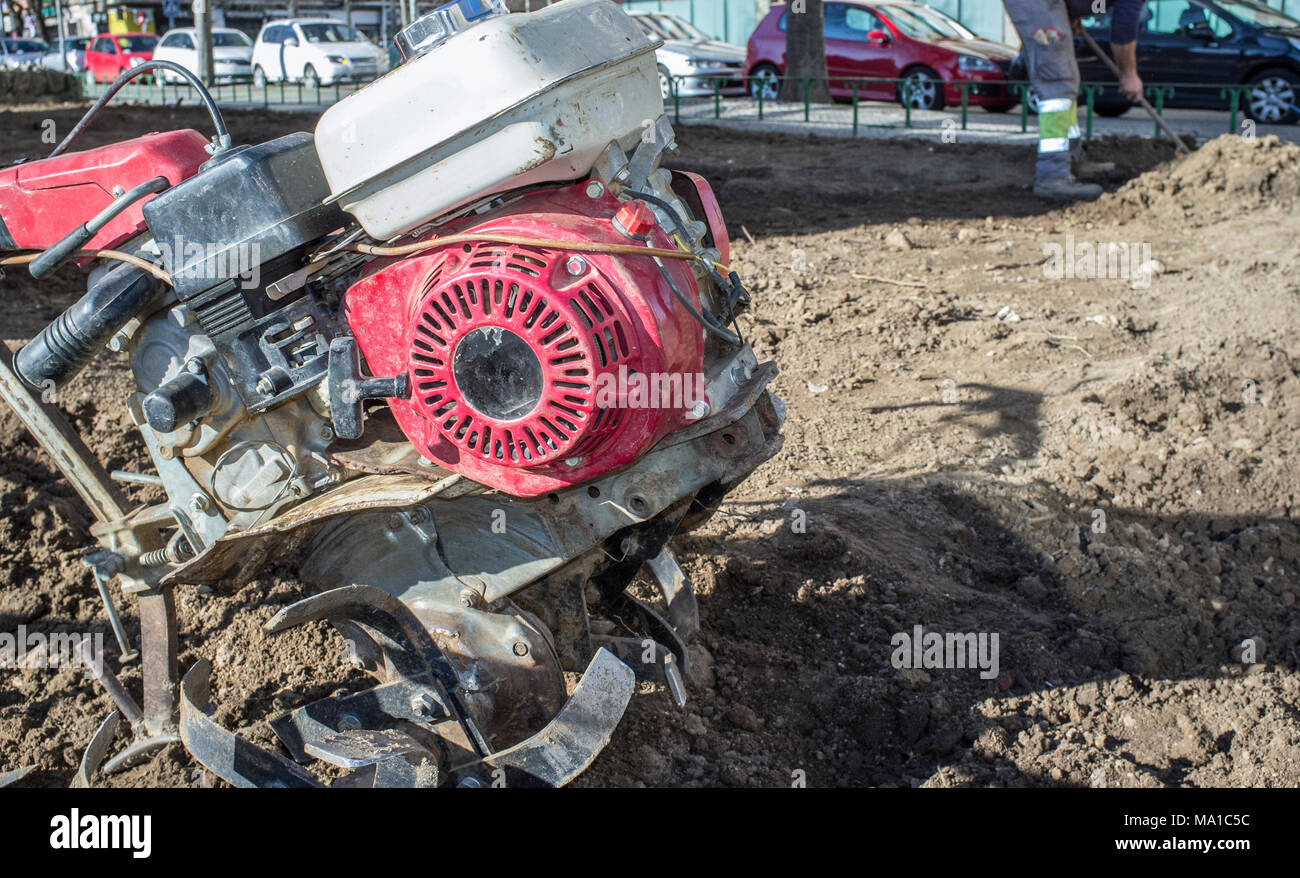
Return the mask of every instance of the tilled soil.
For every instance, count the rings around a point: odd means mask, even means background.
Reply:
[[[679,133],[681,165],[712,179],[731,227],[734,264],[756,296],[742,327],[761,355],[782,365],[775,389],[788,405],[786,450],[742,485],[712,521],[674,546],[700,593],[703,631],[693,651],[696,676],[685,711],[656,689],[636,698],[613,742],[578,785],[891,786],[1292,786],[1300,782],[1297,472],[1296,342],[1300,303],[1296,221],[1300,147],[1223,137],[1177,163],[1164,145],[1135,139],[1098,142],[1092,157],[1120,165],[1099,202],[1054,209],[1023,188],[1033,168],[1029,151],[958,143],[830,140],[691,128]],[[246,588],[181,591],[182,665],[211,658],[219,722],[269,746],[266,717],[361,682],[344,662],[339,638],[322,626],[270,639],[259,625],[301,592],[290,567],[276,565]],[[10,413],[0,418],[0,631],[108,631],[94,586],[77,557],[88,542],[87,515]],[[74,670],[0,670],[0,771],[35,764],[29,785],[64,785],[110,701]],[[119,403],[127,383],[107,353],[60,400],[110,467],[138,466],[144,451]],[[896,668],[894,639],[915,631],[998,636],[997,668]],[[79,293],[72,270],[40,287],[13,273],[0,282],[0,338],[28,338]],[[108,111],[87,135],[88,144],[157,127],[206,126],[193,111]],[[183,751],[176,748],[108,783],[178,786],[205,782]],[[52,113],[62,131],[76,115],[52,110],[0,115],[0,159],[42,151],[28,143]],[[237,141],[311,127],[309,117],[230,114]],[[1060,270],[1059,249],[1081,270],[1109,243],[1133,245],[1126,272]]]

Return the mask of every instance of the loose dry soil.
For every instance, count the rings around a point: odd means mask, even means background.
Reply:
[[[694,654],[699,677],[682,712],[658,689],[637,697],[608,749],[578,785],[779,786],[802,775],[810,786],[1292,786],[1300,784],[1300,576],[1298,433],[1300,422],[1300,243],[1296,236],[1300,146],[1222,137],[1178,162],[1163,145],[1135,139],[1098,142],[1094,156],[1120,165],[1099,202],[1063,208],[1042,204],[1024,189],[1033,158],[1023,149],[916,141],[852,141],[684,129],[677,163],[712,179],[733,231],[733,265],[749,282],[757,304],[742,326],[763,357],[780,361],[776,390],[788,403],[786,451],[747,481],[704,528],[675,544],[700,593],[703,632]],[[182,664],[212,658],[219,721],[267,744],[265,717],[357,683],[332,632],[320,626],[278,639],[262,636],[259,625],[301,592],[289,567],[274,567],[242,590],[181,591]],[[87,513],[9,412],[0,415],[0,631],[108,631],[94,586],[77,558],[88,542]],[[110,701],[74,670],[0,670],[0,771],[34,764],[26,785],[64,785]],[[106,354],[65,393],[63,403],[109,467],[139,466],[145,452],[122,409],[122,365]],[[998,676],[984,680],[976,669],[895,669],[890,638],[918,624],[927,631],[998,634]],[[0,338],[26,340],[78,295],[84,281],[70,270],[41,286],[12,271],[0,284]],[[1149,246],[1150,277],[1052,278],[1049,248],[1110,242]],[[41,121],[52,117],[64,132],[79,111],[53,107],[0,114],[0,161],[42,153]],[[157,128],[206,126],[193,110],[108,110],[85,139],[96,144]],[[195,785],[205,778],[175,746],[154,762],[108,780],[115,785]],[[236,140],[258,140],[312,125],[311,117],[231,113]],[[1241,661],[1245,639],[1254,640],[1254,661]],[[127,664],[122,678],[137,687],[139,671]]]

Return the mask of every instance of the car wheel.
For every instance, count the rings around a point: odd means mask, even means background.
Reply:
[[[267,85],[267,78],[264,70],[259,64],[253,68],[253,84],[255,88],[264,89]]]
[[[320,85],[320,80],[319,76],[312,65],[308,64],[305,68],[303,74],[303,83],[306,88],[313,89],[319,89]]]
[[[658,75],[662,98],[666,102],[673,100],[673,81],[670,73],[666,67],[658,65]]]
[[[1037,115],[1040,109],[1040,99],[1035,89],[1031,85],[1025,92],[1024,101],[1030,115]]]
[[[760,64],[750,71],[748,79],[748,86],[751,97],[757,99],[761,96],[763,100],[768,101],[778,100],[781,85],[779,71],[771,64]]]
[[[1300,78],[1290,71],[1278,68],[1262,71],[1251,78],[1248,83],[1250,89],[1247,93],[1243,108],[1247,116],[1259,123],[1274,124],[1294,124],[1300,116],[1296,109],[1297,91],[1300,86]]]
[[[903,77],[904,82],[900,83],[898,98],[900,104],[904,103],[906,93],[906,99],[913,109],[928,110],[941,110],[944,106],[944,83],[932,69],[920,67],[906,72]],[[905,86],[911,89],[906,91]]]

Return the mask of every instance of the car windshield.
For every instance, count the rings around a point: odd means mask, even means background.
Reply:
[[[918,17],[923,19],[946,36],[955,39],[977,39],[976,35],[961,24],[938,10],[929,7],[920,6],[916,7],[909,7],[907,11]]]
[[[151,35],[137,35],[135,36],[119,36],[115,38],[118,46],[124,52],[152,52],[158,41],[158,37]]]
[[[669,15],[657,15],[653,17],[658,28],[665,37],[674,39],[695,40],[709,40],[709,36],[683,19]]]
[[[299,26],[306,40],[311,43],[327,43],[360,42],[365,41],[365,37],[353,28],[344,24],[322,23],[310,23]]]
[[[1286,29],[1300,29],[1300,21],[1261,4],[1239,0],[1216,0],[1216,4],[1231,15],[1242,21],[1255,24],[1264,27],[1270,27]]]
[[[7,39],[4,41],[8,51],[16,53],[41,53],[47,50],[48,46],[40,41],[20,39]]]
[[[213,47],[247,47],[253,45],[248,36],[239,31],[233,31],[229,32],[213,32]]]
[[[661,29],[651,16],[647,15],[637,15],[634,18],[643,31],[648,36],[663,39],[669,38],[668,34]]]
[[[85,49],[89,42],[89,38],[79,38],[75,39],[68,39],[65,43],[67,49],[79,51]]]
[[[886,14],[895,26],[906,35],[915,39],[932,39],[954,36],[950,33],[946,33],[927,20],[914,13],[910,7],[896,6],[880,6],[880,11]]]

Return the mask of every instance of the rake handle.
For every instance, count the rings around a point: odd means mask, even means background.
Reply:
[[[1139,95],[1135,100],[1164,131],[1175,144],[1179,153],[1190,154],[1191,151],[1164,119],[1161,114],[1154,109],[1144,96]],[[1080,34],[1086,45],[1101,59],[1118,81],[1122,77],[1118,67],[1109,54],[1102,49],[1086,30],[1081,29]]]

